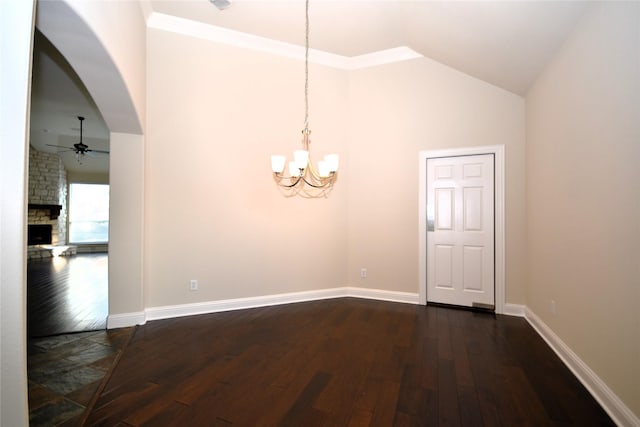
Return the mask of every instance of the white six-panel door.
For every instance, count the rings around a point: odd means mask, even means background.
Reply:
[[[471,307],[475,303],[484,306],[495,306],[494,281],[494,154],[479,155],[442,158],[431,158],[427,160],[427,301]]]

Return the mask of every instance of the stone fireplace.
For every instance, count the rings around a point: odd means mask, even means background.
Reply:
[[[30,147],[29,155],[28,210],[28,224],[35,226],[51,226],[51,232],[50,245],[55,246],[61,246],[66,245],[67,241],[66,231],[67,227],[67,174],[60,158],[57,154],[42,152]],[[28,258],[38,258],[51,256],[51,250],[37,245],[32,241],[29,246],[28,252]],[[41,231],[47,227],[31,227],[32,230],[38,229]]]

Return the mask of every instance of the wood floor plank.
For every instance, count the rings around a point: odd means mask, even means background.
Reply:
[[[460,412],[460,424],[464,426],[478,426],[491,425],[484,423],[480,406],[478,395],[476,389],[473,387],[462,385],[464,386],[458,386],[458,397]]]
[[[144,425],[149,427],[154,426],[181,427],[186,425],[184,422],[184,418],[188,413],[189,409],[188,406],[178,402],[171,402],[153,417],[145,421],[144,424],[139,424],[136,422],[127,421],[130,425]]]
[[[350,415],[349,421],[347,425],[349,427],[369,427],[371,424],[372,414],[371,412],[355,409]]]
[[[380,393],[373,415],[372,420],[372,426],[386,426],[393,425],[395,419],[397,404],[400,388],[400,384],[397,382],[386,381],[382,383],[381,395]]]
[[[444,426],[456,426],[461,425],[460,418],[460,411],[455,376],[455,370],[453,361],[448,359],[439,359],[438,380],[438,424]]]
[[[331,379],[331,375],[325,372],[317,372],[302,392],[297,398],[289,410],[278,424],[282,426],[317,425],[322,425],[322,419],[326,414],[314,408],[315,401],[322,391],[327,385]]]

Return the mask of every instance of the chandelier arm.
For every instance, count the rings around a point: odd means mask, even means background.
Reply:
[[[319,185],[308,181],[308,180],[303,177],[300,178],[305,182],[305,183],[311,187],[319,189],[325,189],[330,187],[333,183],[333,179],[329,180],[323,184]]]
[[[304,178],[300,177],[297,177],[296,181],[294,183],[290,184],[282,184],[279,182],[277,182],[277,186],[278,185],[285,188],[292,188],[296,186],[300,181],[300,180]],[[279,177],[279,180],[294,178],[292,177],[286,177],[275,175]]]
[[[320,177],[312,174],[310,179],[305,178],[306,172],[304,175],[296,177],[295,183],[287,184],[283,184],[277,181],[277,185],[286,188],[292,188],[296,186],[301,180],[308,185],[314,188],[326,188],[334,182],[335,178],[334,172],[330,177]],[[295,178],[292,176],[288,177],[275,174],[278,180],[288,179]]]
[[[308,166],[307,168],[312,177],[317,180],[323,180],[328,178],[330,177],[322,177],[315,169],[311,160],[311,158],[309,155]]]

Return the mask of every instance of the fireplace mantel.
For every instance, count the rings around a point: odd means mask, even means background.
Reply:
[[[45,210],[49,210],[50,219],[57,219],[59,215],[62,208],[62,206],[61,205],[51,204],[35,204],[29,203],[28,205],[28,209]]]

